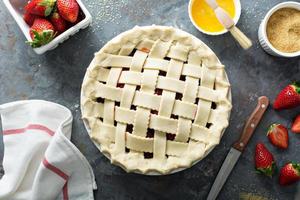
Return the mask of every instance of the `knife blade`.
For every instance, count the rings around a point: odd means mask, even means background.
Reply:
[[[2,123],[1,112],[0,115],[0,135],[2,135]]]
[[[264,96],[258,98],[258,103],[255,109],[250,116],[246,122],[242,133],[238,141],[235,142],[232,146],[220,169],[211,189],[208,195],[207,200],[215,200],[221,190],[227,179],[245,148],[249,141],[256,128],[263,116],[263,115],[267,109],[269,102],[268,98]]]
[[[3,136],[2,123],[1,112],[0,115],[0,153],[1,151],[0,156],[0,179],[2,178],[4,174],[3,163],[4,146],[3,141]]]

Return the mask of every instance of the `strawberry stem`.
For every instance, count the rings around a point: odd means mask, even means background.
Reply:
[[[28,41],[25,43],[28,43],[34,48],[40,47],[44,45],[50,43],[48,42],[52,41],[56,34],[53,30],[45,30],[41,32],[36,32],[38,31],[33,30],[34,37],[32,41]]]
[[[44,6],[46,8],[44,12],[45,16],[49,16],[51,13],[54,6],[56,2],[56,0],[45,0],[41,1],[38,5],[40,6]]]
[[[298,175],[300,175],[300,164],[298,163],[296,163],[292,162],[292,165],[295,170],[296,170]]]
[[[299,81],[295,81],[293,84],[294,87],[295,85],[295,90],[299,95],[300,93],[300,82]]]
[[[267,135],[268,135],[272,132],[270,131],[273,131],[274,127],[278,126],[280,124],[275,124],[275,123],[271,125],[270,125],[268,129]]]
[[[256,168],[256,171],[267,176],[272,178],[272,176],[275,170],[276,170],[276,166],[275,162],[272,162],[272,165],[268,167],[262,168]]]

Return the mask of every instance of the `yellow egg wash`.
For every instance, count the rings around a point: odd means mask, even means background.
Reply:
[[[221,23],[220,23],[216,17],[214,12],[205,1],[206,0],[194,0],[191,7],[191,14],[193,19],[197,26],[198,26],[202,29],[208,32],[217,32],[222,31],[225,29],[224,28]],[[217,0],[217,2],[221,8],[222,8],[227,11],[229,15],[230,15],[233,19],[235,15],[235,11],[234,0]]]

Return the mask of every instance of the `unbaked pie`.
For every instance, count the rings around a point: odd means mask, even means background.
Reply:
[[[190,166],[203,158],[218,144],[223,133],[228,124],[231,107],[231,99],[230,86],[223,66],[213,52],[202,41],[187,33],[171,27],[155,26],[148,26],[144,27],[136,27],[121,34],[107,43],[95,56],[88,68],[82,85],[81,104],[82,116],[90,136],[99,149],[110,159],[112,163],[120,166],[128,172],[134,172],[146,174],[168,174]]]

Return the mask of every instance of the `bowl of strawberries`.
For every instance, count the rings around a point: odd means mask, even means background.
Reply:
[[[28,1],[12,0],[4,0],[4,3],[24,34],[27,40],[26,42],[30,45],[37,54],[42,54],[57,47],[61,43],[76,33],[81,29],[88,27],[92,20],[92,17],[86,8],[80,0],[32,0]]]

